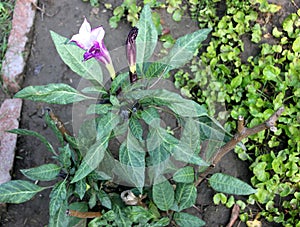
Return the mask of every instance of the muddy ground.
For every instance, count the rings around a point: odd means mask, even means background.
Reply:
[[[103,25],[106,31],[105,43],[109,50],[114,50],[124,45],[127,34],[130,29],[130,25],[125,22],[121,22],[118,29],[111,29],[108,23],[108,19],[113,13],[101,6],[99,11],[92,9],[90,5],[79,0],[62,0],[58,1],[54,0],[41,0],[38,7],[45,8],[44,13],[38,10],[32,35],[32,46],[25,74],[24,87],[30,85],[44,85],[50,83],[66,83],[76,88],[79,82],[79,77],[70,70],[64,64],[60,59],[51,40],[49,31],[52,30],[61,35],[69,37],[77,33],[84,16],[88,18],[93,27]],[[30,201],[19,205],[9,205],[7,213],[0,219],[0,226],[11,227],[40,227],[48,224],[48,214],[49,190],[40,193]],[[19,137],[13,176],[14,179],[24,179],[20,173],[20,169],[25,169],[52,162],[51,157],[42,143],[33,137]],[[208,227],[224,226],[228,223],[231,211],[223,206],[215,206],[212,201],[214,191],[207,186],[207,182],[203,182],[198,188],[199,193],[196,206],[200,209],[194,209],[190,210],[191,213],[196,214],[206,222]],[[56,141],[53,134],[50,129],[46,128],[43,118],[41,117],[42,109],[47,106],[42,103],[37,103],[25,100],[23,108],[21,123],[21,128],[37,131],[41,133],[51,141]],[[234,153],[230,153],[217,166],[216,171],[224,172],[249,182],[251,177],[248,168],[248,163],[240,161]],[[182,23],[178,24],[171,22],[167,15],[163,13],[166,27],[170,29],[175,38],[182,35],[197,30],[196,22],[191,21],[187,15]],[[50,107],[55,111],[66,124],[69,130],[72,131],[72,105],[63,106],[51,105]],[[121,1],[105,1],[111,2],[114,7]],[[295,11],[295,8],[287,3],[286,6]],[[236,226],[245,226],[245,223],[236,223]],[[263,226],[275,226],[264,222]],[[277,21],[283,18],[272,18]],[[253,212],[259,208],[254,208]]]

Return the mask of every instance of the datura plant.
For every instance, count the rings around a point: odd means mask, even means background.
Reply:
[[[160,60],[153,61],[151,57],[156,47],[158,35],[152,20],[150,7],[146,5],[142,11],[137,27],[132,28],[127,38],[124,53],[126,67],[122,70],[117,67],[122,63],[115,63],[104,43],[105,32],[102,26],[92,29],[86,18],[80,28],[79,33],[68,39],[54,32],[51,35],[59,55],[66,64],[86,82],[82,88],[76,89],[66,84],[49,84],[42,86],[29,86],[18,92],[14,97],[52,104],[73,104],[73,124],[79,124],[78,130],[70,133],[61,121],[49,107],[45,112],[45,120],[57,137],[60,145],[57,149],[42,135],[33,131],[22,129],[10,130],[11,133],[34,136],[41,140],[53,156],[53,163],[21,170],[22,174],[34,182],[22,180],[14,180],[0,185],[0,203],[22,203],[29,200],[40,191],[51,188],[49,210],[49,226],[85,226],[90,219],[88,226],[166,226],[173,222],[180,226],[204,226],[205,222],[198,217],[183,211],[195,205],[197,194],[197,186],[222,157],[245,137],[264,129],[275,127],[275,122],[282,110],[277,111],[267,122],[252,129],[244,128],[243,117],[239,119],[239,132],[233,137],[226,132],[219,123],[208,115],[205,108],[193,101],[184,98],[177,93],[169,89],[166,77],[170,71],[184,66],[191,59],[199,46],[207,37],[211,30],[203,29],[179,38],[168,54]],[[247,195],[257,192],[251,186],[234,177],[216,172],[209,179],[210,186],[217,191],[230,194]],[[39,181],[49,181],[49,186],[39,186]],[[105,66],[106,70],[103,74],[100,66]],[[78,109],[75,105],[84,103]]]

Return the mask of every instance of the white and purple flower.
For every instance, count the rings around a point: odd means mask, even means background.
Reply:
[[[113,80],[115,76],[115,72],[112,63],[110,55],[104,43],[104,38],[105,32],[102,26],[96,27],[98,28],[91,29],[91,26],[87,19],[85,18],[83,23],[80,28],[78,34],[72,36],[70,42],[75,42],[78,46],[86,51],[83,56],[85,62],[86,61],[92,58],[94,58],[99,61],[103,63],[107,68]]]

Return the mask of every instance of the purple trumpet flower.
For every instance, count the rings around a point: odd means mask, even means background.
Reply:
[[[110,55],[104,43],[104,38],[105,32],[102,26],[96,27],[98,28],[91,29],[91,26],[87,19],[85,18],[83,23],[80,28],[78,34],[72,36],[70,42],[75,42],[78,46],[86,51],[83,56],[83,61],[86,61],[92,58],[94,58],[99,61],[103,63],[107,68],[113,80],[115,76],[115,72],[112,63]]]

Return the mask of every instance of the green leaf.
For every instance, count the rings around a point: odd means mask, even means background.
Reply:
[[[155,218],[159,218],[160,216],[159,210],[158,209],[154,203],[152,202],[154,201],[150,201],[149,206],[149,210],[153,215]]]
[[[225,143],[223,142],[229,141],[230,137],[223,127],[216,121],[213,119],[207,116],[203,116],[198,118],[198,121],[196,121],[197,125],[199,128],[200,138],[200,142],[204,142],[207,144],[204,144],[202,154],[204,158],[205,156],[205,161],[209,162],[213,158],[217,151],[219,147],[220,147]]]
[[[232,176],[220,173],[215,173],[217,174],[214,174],[210,177],[209,182],[212,188],[217,191],[229,194],[240,195],[247,195],[251,194],[256,193],[256,190],[254,189],[248,184]]]
[[[46,123],[51,129],[54,133],[59,141],[62,147],[64,144],[64,138],[62,134],[58,128],[56,124],[53,119],[52,120],[49,114],[49,111],[45,111],[45,119]]]
[[[95,190],[91,190],[89,194],[89,197],[88,204],[91,209],[94,208],[97,202],[97,195]]]
[[[59,83],[54,84],[50,83],[50,84],[39,86],[30,86],[26,87],[17,93],[16,93],[14,97],[17,98],[21,98],[31,100],[37,102],[43,102],[51,104],[68,104],[81,101],[90,99],[94,99],[93,97],[89,97],[84,95],[80,93],[75,89],[68,85],[67,84]]]
[[[166,180],[162,182],[154,185],[153,186],[153,200],[154,202],[160,210],[167,211],[171,208],[174,202],[174,191],[172,186],[169,182],[169,181]]]
[[[152,63],[151,63],[147,69],[147,71],[145,73],[145,77],[147,78],[151,78],[158,77],[163,75],[168,71],[165,69],[169,68],[166,66],[168,66],[167,64],[159,62],[154,62]]]
[[[60,173],[61,167],[56,165],[57,164],[45,164],[38,167],[27,169],[23,169],[19,171],[21,171],[23,175],[32,180],[46,181],[50,181],[56,179],[58,174]]]
[[[211,29],[202,29],[193,33],[185,35],[185,36],[179,38],[169,53],[162,61],[164,63],[168,65],[170,70],[173,69],[179,68],[186,64],[189,60],[191,60],[195,52],[198,48],[201,42],[205,40],[210,32],[211,32]]]
[[[71,217],[71,216],[67,218],[69,218],[69,222],[68,227],[85,227],[86,225],[87,219],[78,218],[76,217]],[[68,209],[73,210],[79,211],[82,212],[86,212],[88,211],[88,207],[86,203],[87,202],[76,202],[69,204],[69,205]]]
[[[252,28],[252,36],[251,41],[255,43],[259,43],[260,42],[262,37],[262,33],[260,24],[256,23]]]
[[[129,126],[130,130],[137,140],[138,139],[140,141],[142,140],[143,130],[142,126],[138,119],[135,117],[131,117],[129,120]]]
[[[298,52],[299,54],[300,50],[300,37],[297,37],[295,41],[293,43],[292,48],[294,52]]]
[[[184,11],[181,9],[176,9],[173,14],[172,16],[173,20],[178,22],[182,20],[181,19],[183,15]]]
[[[168,226],[170,222],[170,219],[167,217],[163,217],[165,218],[162,218],[156,221],[150,222],[152,223],[148,226],[151,227],[159,227]]]
[[[173,180],[180,183],[190,183],[194,182],[195,176],[195,175],[193,167],[189,166],[187,166],[182,168],[181,168],[175,172],[175,174],[173,176]]]
[[[181,142],[175,145],[174,154],[174,158],[179,161],[182,161],[187,163],[194,164],[200,166],[209,166],[209,164],[203,160],[200,156],[189,148],[189,146],[181,141]]]
[[[111,105],[105,104],[91,104],[90,106],[89,104],[88,110],[87,108],[86,114],[100,114],[100,115],[108,113],[108,112],[111,108]]]
[[[145,109],[141,112],[141,116],[144,121],[149,125],[152,127],[159,127],[160,125],[160,116],[158,112],[155,108],[151,107],[146,109]]]
[[[294,22],[298,19],[298,15],[296,13],[292,13],[286,17],[282,23],[283,30],[287,32],[289,37],[291,37],[295,38],[294,35],[295,35],[294,32]]]
[[[69,222],[69,218],[71,218],[66,215],[66,212],[68,208],[67,200],[63,200],[57,210],[55,214],[54,215],[50,215],[49,223],[48,227],[64,227],[68,226]]]
[[[88,227],[98,227],[102,226],[104,227],[108,226],[110,227],[114,225],[115,223],[116,216],[114,211],[112,210],[107,211],[109,212],[102,213],[102,216],[94,219],[90,221]],[[111,224],[110,226],[108,224],[109,221]]]
[[[111,94],[115,94],[118,90],[120,88],[124,87],[124,86],[129,84],[129,73],[127,72],[125,73],[120,74],[112,81],[110,90],[111,92]]]
[[[213,199],[215,205],[226,204],[227,202],[227,198],[225,194],[221,193],[216,193],[213,198]]]
[[[180,211],[184,209],[188,208],[195,204],[197,196],[197,190],[194,184],[192,183],[187,184],[185,183],[178,183],[177,185],[176,183],[175,200],[178,205],[178,210]]]
[[[181,141],[189,146],[190,149],[196,154],[198,154],[200,151],[200,131],[197,123],[194,119],[190,118],[188,118],[185,123],[184,126],[181,139],[179,140]]]
[[[94,59],[90,59],[87,61],[83,61],[83,55],[85,51],[80,48],[76,45],[75,45],[68,43],[68,39],[52,31],[50,31],[51,35],[52,38],[56,48],[61,58],[70,68],[72,70],[80,76],[84,78],[93,82],[96,82],[103,87],[102,82],[103,84],[102,72],[101,68],[98,62]]]
[[[97,129],[97,140],[102,137],[109,133],[117,126],[120,121],[120,116],[111,112],[109,112],[109,113],[101,117],[98,124]]]
[[[81,90],[82,93],[95,94],[99,96],[100,95],[107,94],[107,91],[105,90],[106,89],[100,86],[92,86],[90,87],[86,87]]]
[[[71,151],[69,147],[70,145],[72,149],[78,150],[79,148],[79,146],[77,138],[74,137],[67,134],[64,134],[66,140],[68,144],[68,148],[64,148],[65,150],[66,151],[62,151],[66,153],[65,155],[68,156],[70,154],[71,156]],[[67,162],[63,162],[64,159],[60,159],[62,164],[65,166],[63,167],[68,167],[69,161],[65,160]]]
[[[137,53],[136,60],[137,58],[137,63],[142,63],[138,66],[142,69],[142,64],[148,61],[148,60],[152,55],[156,46],[157,41],[158,37],[157,31],[154,24],[152,20],[151,10],[149,5],[145,5],[141,13],[139,21],[137,25],[138,29],[138,35],[136,39],[136,45]]]
[[[126,209],[127,216],[129,217],[132,222],[143,224],[147,223],[150,219],[155,218],[151,212],[140,206],[131,206]]]
[[[181,212],[179,213],[175,213],[173,217],[175,222],[180,226],[183,227],[192,227],[190,226],[197,227],[204,226],[205,224],[205,222],[199,218],[190,214]]]
[[[243,75],[240,75],[236,76],[236,77],[232,79],[230,84],[233,89],[239,87],[241,85],[243,77],[241,76]]]
[[[100,190],[97,195],[97,196],[101,203],[101,206],[103,206],[109,209],[113,208],[112,207],[112,204],[109,196],[105,191],[101,190]]]
[[[129,219],[124,211],[119,206],[115,205],[114,207],[113,205],[113,211],[114,211],[116,216],[115,217],[115,221],[118,227],[119,226],[125,227],[129,226],[132,226],[132,222]]]
[[[52,190],[50,194],[49,212],[50,216],[54,216],[66,200],[67,196],[66,181],[62,181],[57,183],[56,183]]]
[[[164,129],[160,128],[150,128],[150,129],[147,140],[147,148],[149,155],[148,161],[148,165],[157,165],[164,162],[166,160],[172,155],[174,147],[174,145],[178,143],[178,140],[169,134]]]
[[[143,147],[140,145],[138,140],[134,137],[131,131],[129,129],[128,133],[126,143],[123,143],[120,148],[119,153],[119,159],[122,166],[121,166],[123,171],[126,175],[125,179],[123,179],[123,181],[128,180],[132,183],[131,184],[138,188],[142,188],[144,186],[145,174],[145,158],[146,152],[145,152]]]
[[[84,196],[86,191],[87,191],[86,180],[84,179],[82,179],[78,181],[75,184],[75,193],[77,193],[77,194],[81,200],[82,200]]]
[[[278,80],[278,78],[277,78],[280,74],[280,68],[277,67],[272,65],[266,65],[268,66],[264,67],[263,71],[263,75],[266,81],[267,80],[271,80],[277,82]]]
[[[110,136],[110,132],[106,132],[109,133],[108,135],[105,135],[97,140],[95,144],[92,145],[89,149],[77,171],[71,183],[77,182],[85,177],[94,170],[95,170],[102,160],[104,156],[106,149],[108,145],[109,136]]]
[[[9,130],[8,132],[21,135],[25,135],[34,136],[38,138],[46,147],[52,154],[56,154],[56,153],[52,145],[48,142],[46,138],[38,133],[30,130],[22,129],[12,129],[14,130]]]
[[[62,148],[59,148],[59,155],[58,159],[61,164],[64,167],[62,168],[68,169],[72,164],[71,162],[72,152],[69,146],[69,143],[67,144]]]
[[[29,200],[36,194],[41,191],[45,189],[45,188],[29,182],[28,181],[18,180],[13,180],[8,182],[7,182],[0,185],[0,203],[13,203],[17,204],[25,202]]]
[[[96,140],[97,132],[97,128],[96,119],[86,119],[81,125],[79,130],[78,135],[76,139],[78,147],[82,156],[84,156],[87,152],[90,146],[94,144]]]
[[[145,103],[149,105],[153,105],[166,106],[174,112],[179,115],[183,117],[195,117],[202,116],[207,114],[205,109],[201,106],[195,102],[191,100],[183,98],[178,94],[162,89],[159,89],[155,90],[147,90],[137,91],[131,92],[125,95],[129,98],[137,100],[140,100],[140,103]]]

